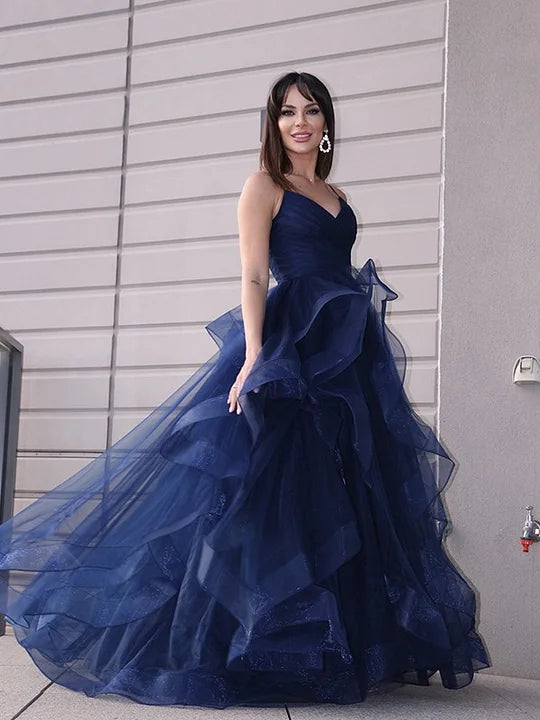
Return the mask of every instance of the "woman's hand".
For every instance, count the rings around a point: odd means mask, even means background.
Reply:
[[[243,365],[229,391],[227,402],[229,405],[229,412],[235,412],[239,415],[242,411],[238,399],[242,386],[250,372],[255,361],[255,357],[245,360]],[[253,391],[258,392],[260,388],[257,388]]]

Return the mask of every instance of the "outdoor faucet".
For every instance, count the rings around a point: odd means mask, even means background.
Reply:
[[[519,542],[521,543],[523,552],[529,552],[529,546],[534,542],[540,541],[540,521],[533,519],[532,513],[533,506],[526,506],[527,513],[522,535]]]

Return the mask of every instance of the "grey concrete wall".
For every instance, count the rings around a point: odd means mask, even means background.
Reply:
[[[527,504],[532,504],[540,518],[540,386],[515,386],[510,378],[516,357],[531,353],[540,359],[540,153],[538,145],[540,106],[538,71],[540,64],[540,3],[527,1],[451,0],[449,16],[448,69],[446,127],[441,378],[442,435],[460,464],[446,496],[450,510],[457,523],[447,545],[480,593],[480,626],[493,658],[493,672],[540,679],[540,612],[537,605],[540,588],[540,547],[536,545],[523,554],[519,542]]]

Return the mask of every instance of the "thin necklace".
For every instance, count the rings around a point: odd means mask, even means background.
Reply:
[[[293,176],[300,177],[309,182],[312,183],[315,181],[315,178],[312,180],[301,174],[295,173],[289,173]]]

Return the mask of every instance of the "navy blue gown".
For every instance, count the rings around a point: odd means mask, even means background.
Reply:
[[[485,646],[475,630],[475,594],[444,551],[443,535],[447,520],[440,496],[455,466],[430,428],[414,413],[403,389],[406,360],[403,345],[385,325],[385,305],[398,295],[379,278],[371,258],[359,269],[350,263],[358,222],[350,205],[342,199],[337,217],[306,196],[287,190],[270,232],[270,262],[277,284],[268,291],[261,349],[240,393],[241,414],[229,413],[226,398],[244,359],[245,339],[240,304],[206,325],[218,351],[166,400],[100,456],[0,526],[0,611],[13,627],[17,639],[43,673],[57,683],[92,696],[113,692],[147,704],[178,704],[216,707],[314,702],[353,703],[406,683],[425,685],[437,670],[445,687],[456,689],[471,683],[474,671],[490,666]]]

